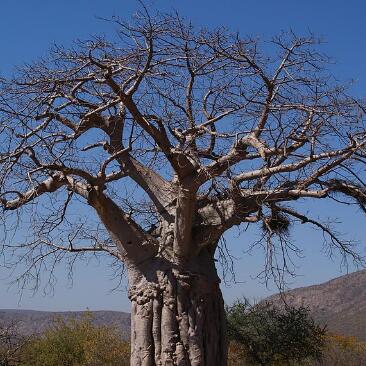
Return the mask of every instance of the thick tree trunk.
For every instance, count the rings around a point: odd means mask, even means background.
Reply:
[[[129,296],[132,303],[131,356],[131,366],[176,366],[225,366],[227,362],[227,351],[224,306],[214,262],[211,256],[201,254],[182,270],[163,259],[159,258],[129,269],[129,277],[130,285]]]

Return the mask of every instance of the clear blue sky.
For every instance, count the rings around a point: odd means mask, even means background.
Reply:
[[[353,91],[358,95],[366,95],[366,73],[365,69],[366,49],[366,31],[365,24],[366,4],[364,0],[309,0],[305,1],[287,0],[259,0],[255,1],[233,0],[227,2],[212,0],[163,0],[148,2],[155,8],[162,10],[177,10],[199,26],[211,27],[224,25],[235,31],[239,31],[244,35],[256,35],[268,38],[282,30],[291,29],[298,33],[304,33],[310,30],[327,41],[322,49],[337,61],[331,69],[340,80],[356,79],[357,83]],[[0,73],[7,76],[14,66],[37,58],[46,54],[48,48],[54,43],[70,45],[74,38],[87,38],[90,34],[109,33],[111,26],[96,18],[117,15],[127,19],[139,7],[134,0],[67,0],[59,1],[33,0],[2,0],[0,6]],[[5,270],[0,271],[0,308],[28,308],[46,310],[96,309],[129,310],[129,305],[125,291],[109,293],[114,283],[109,281],[109,269],[92,261],[88,266],[83,265],[76,271],[72,289],[67,284],[65,274],[60,271],[60,278],[55,288],[55,295],[43,297],[41,292],[31,297],[26,291],[19,303],[19,293],[14,288],[8,289]],[[252,256],[244,255],[243,251],[255,237],[255,233],[244,233],[239,239],[234,231],[226,235],[233,252],[238,259],[235,264],[238,284],[223,288],[225,299],[229,302],[242,295],[250,297],[263,297],[276,289],[272,285],[269,291],[260,281],[253,279],[260,269],[263,259],[258,250]],[[322,238],[320,234],[300,227],[293,234],[294,239],[304,250],[305,258],[297,261],[299,277],[294,279],[291,286],[296,287],[320,282],[342,274],[338,259],[331,261],[321,255],[320,249]],[[316,217],[336,216],[344,222],[340,230],[353,238],[360,238],[360,247],[364,253],[366,218],[355,211],[340,209],[330,204],[318,203],[306,207]]]

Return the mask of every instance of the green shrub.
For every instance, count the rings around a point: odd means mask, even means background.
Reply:
[[[237,302],[232,306],[227,308],[228,335],[231,342],[229,360],[232,366],[247,365],[301,365],[308,364],[312,360],[316,360],[321,358],[325,345],[325,338],[326,332],[324,328],[317,325],[311,318],[307,309],[302,307],[298,308],[290,307],[281,309],[268,302],[260,303],[253,306],[246,300]]]
[[[118,366],[125,366],[129,365],[129,344],[123,340],[115,329],[104,326],[95,326],[92,321],[92,316],[89,313],[80,320],[72,320],[66,321],[58,318],[54,323],[51,328],[38,337],[28,342],[22,351],[22,361],[21,366]]]

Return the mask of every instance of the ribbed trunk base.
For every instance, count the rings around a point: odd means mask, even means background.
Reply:
[[[212,270],[214,263],[197,263],[193,267],[200,271],[188,272],[179,271],[161,260],[157,259],[155,263],[151,263],[145,268],[134,268],[129,270],[130,289],[129,294],[132,303],[131,320],[132,324],[131,335],[131,366],[221,366],[227,366],[227,350],[225,320],[224,305],[216,272]]]

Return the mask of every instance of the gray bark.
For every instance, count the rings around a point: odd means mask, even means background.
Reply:
[[[131,336],[131,366],[138,366],[225,366],[227,362],[227,351],[224,306],[212,254],[205,250],[182,269],[163,258],[158,258],[129,268],[129,297],[132,303],[131,318],[132,325]]]

